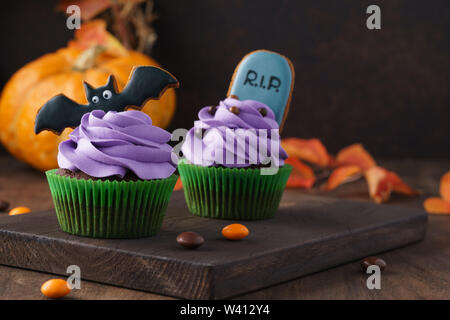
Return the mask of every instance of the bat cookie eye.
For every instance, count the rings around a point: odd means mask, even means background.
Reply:
[[[98,103],[99,101],[99,97],[97,96],[93,96],[92,99],[93,104],[94,103]]]
[[[103,98],[107,99],[107,100],[111,98],[112,96],[112,92],[110,90],[106,90],[104,91],[103,92]]]

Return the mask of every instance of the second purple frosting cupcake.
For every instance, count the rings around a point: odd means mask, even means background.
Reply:
[[[242,101],[232,98],[227,98],[217,106],[203,107],[198,114],[199,119],[189,131],[182,149],[184,156],[193,164],[204,166],[222,166],[232,168],[237,168],[269,166],[276,168],[283,166],[287,155],[279,143],[279,128],[272,110],[263,103],[255,100],[248,100]],[[274,144],[276,149],[271,150]]]
[[[198,114],[199,118],[194,127],[189,130],[181,150],[186,159],[181,161],[178,166],[183,185],[188,208],[193,214],[212,218],[235,219],[247,219],[251,220],[271,218],[277,209],[289,175],[292,168],[284,163],[287,155],[280,145],[279,128],[272,110],[262,102],[251,100],[242,101],[232,98],[227,98],[218,105],[202,108]]]

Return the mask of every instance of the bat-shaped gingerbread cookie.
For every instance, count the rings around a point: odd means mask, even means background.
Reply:
[[[118,92],[114,76],[110,75],[105,86],[94,88],[85,82],[84,83],[88,105],[79,104],[62,94],[54,97],[47,102],[38,112],[35,123],[35,132],[36,134],[44,130],[49,130],[59,134],[67,127],[75,127],[79,125],[82,117],[85,113],[98,109],[105,111],[123,111],[128,106],[134,106],[141,108],[149,99],[158,99],[168,87],[178,87],[179,83],[176,78],[166,71],[157,67],[149,66],[140,66],[133,70],[126,86],[122,92]]]

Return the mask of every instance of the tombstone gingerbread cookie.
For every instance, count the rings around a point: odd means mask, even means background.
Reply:
[[[257,50],[246,55],[236,68],[228,92],[228,97],[216,105],[204,107],[198,113],[199,119],[188,133],[181,150],[186,158],[180,161],[178,167],[184,188],[185,197],[190,211],[196,215],[213,218],[254,220],[271,218],[277,210],[292,167],[283,163],[287,156],[280,144],[279,129],[285,120],[288,112],[294,81],[294,73],[292,63],[282,55],[264,50]]]
[[[246,55],[239,64],[234,72],[228,92],[228,96],[236,96],[241,100],[254,99],[264,103],[271,108],[280,127],[282,129],[288,113],[294,84],[295,76],[294,68],[292,62],[287,58],[275,52],[264,50],[257,50]]]

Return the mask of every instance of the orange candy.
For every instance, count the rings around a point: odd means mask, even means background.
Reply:
[[[20,207],[16,207],[10,210],[9,215],[16,215],[23,214],[31,212],[31,209],[27,207],[21,206]]]
[[[67,281],[62,279],[53,279],[46,281],[41,287],[41,293],[50,298],[61,298],[65,296],[69,293],[71,292],[71,290],[68,285]]]
[[[244,238],[249,235],[249,231],[247,227],[241,224],[230,224],[222,229],[222,235],[226,238],[230,240],[239,240]]]

